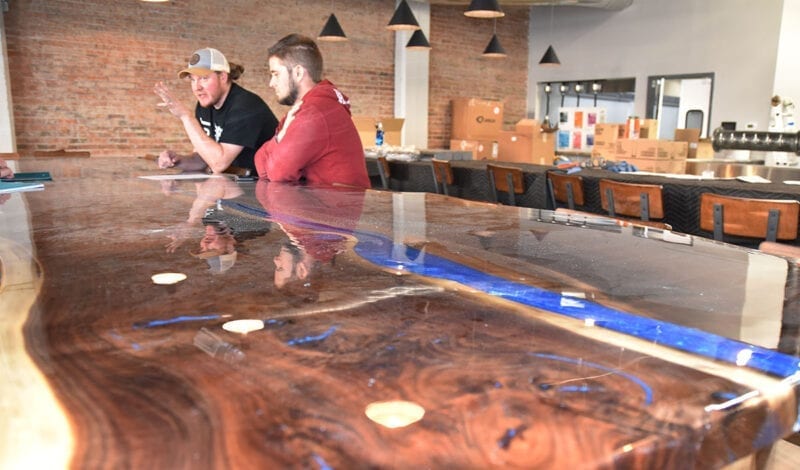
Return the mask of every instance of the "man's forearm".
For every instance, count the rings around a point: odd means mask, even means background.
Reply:
[[[212,138],[206,134],[196,119],[192,116],[181,117],[183,125],[196,153],[205,163],[209,167],[216,172],[221,172],[231,164],[226,159],[222,146]]]

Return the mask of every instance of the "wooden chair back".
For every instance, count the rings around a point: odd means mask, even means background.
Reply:
[[[664,218],[663,200],[662,193],[663,189],[662,185],[626,183],[607,179],[600,179],[599,186],[602,207],[612,218],[620,215],[638,218],[643,221],[647,221]]]
[[[449,195],[449,188],[453,183],[453,172],[449,161],[445,160],[431,159],[434,179],[435,191],[438,193],[442,192],[446,195]]]
[[[768,241],[785,240],[796,240],[798,233],[798,215],[800,211],[800,202],[793,200],[781,200],[746,198],[737,197],[708,193],[702,193],[700,201],[700,229],[714,233],[715,240],[722,240],[724,235],[729,235],[763,239]]]
[[[487,164],[487,169],[491,191],[495,202],[499,201],[498,192],[507,192],[510,205],[516,205],[515,195],[525,193],[523,171],[515,167],[508,167],[492,164]]]
[[[391,189],[390,182],[391,174],[389,164],[386,157],[380,156],[377,159],[377,163],[379,175],[381,180],[382,187],[385,189]]]
[[[574,210],[576,205],[580,206],[584,205],[584,195],[582,177],[578,175],[561,173],[561,172],[548,171],[546,174],[548,187],[554,209],[557,208],[557,202],[566,203],[570,210]]]

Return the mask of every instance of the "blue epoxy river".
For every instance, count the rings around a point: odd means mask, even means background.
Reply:
[[[406,258],[400,261],[392,257],[394,243],[384,235],[363,231],[350,231],[285,215],[274,217],[261,208],[256,208],[234,201],[225,200],[223,204],[250,214],[306,228],[352,236],[358,239],[354,249],[357,254],[376,265],[424,276],[453,281],[490,295],[517,302],[525,305],[582,320],[591,320],[598,327],[623,333],[661,345],[736,365],[740,352],[745,348],[753,353],[746,366],[784,378],[800,374],[800,358],[758,347],[699,330],[635,315],[581,299],[569,298],[570,302],[562,303],[563,296],[558,293],[501,278],[429,253],[421,257],[419,251],[407,246],[405,250]]]

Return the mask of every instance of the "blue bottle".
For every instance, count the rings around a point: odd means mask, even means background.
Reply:
[[[384,132],[382,124],[382,122],[378,122],[376,125],[376,135],[375,142],[376,146],[382,146],[384,142]]]

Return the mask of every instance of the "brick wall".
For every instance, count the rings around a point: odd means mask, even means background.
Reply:
[[[165,80],[188,104],[194,102],[188,85],[176,77],[193,50],[210,45],[223,51],[229,60],[246,66],[239,84],[261,95],[280,118],[287,109],[277,104],[267,82],[266,49],[279,38],[293,31],[316,37],[332,8],[328,1],[288,0],[174,0],[165,4],[152,4],[131,0],[109,2],[105,0],[14,0],[4,16],[18,152],[23,156],[37,150],[59,149],[90,150],[94,156],[138,156],[171,148],[188,151],[188,142],[178,121],[155,105],[158,101],[151,88],[156,81]],[[431,7],[431,70],[430,147],[442,147],[449,139],[449,98],[464,95],[503,99],[508,122],[524,116],[528,9],[507,9],[507,16],[498,22],[499,37],[512,58],[495,63],[479,57],[491,35],[491,22],[468,19],[462,15],[463,7]],[[321,43],[327,77],[350,96],[354,115],[391,115],[393,111],[393,33],[384,28],[394,10],[394,0],[337,0],[334,10],[350,40],[343,43]]]
[[[431,38],[429,117],[429,148],[449,148],[452,115],[450,101],[457,97],[474,97],[504,102],[504,127],[511,129],[514,123],[526,116],[526,107],[528,64],[528,27],[529,21],[528,8],[502,7],[506,15],[496,22],[497,37],[509,56],[503,59],[485,58],[481,55],[493,35],[493,20],[468,18],[462,14],[463,7],[457,8],[432,5],[431,10]]]

